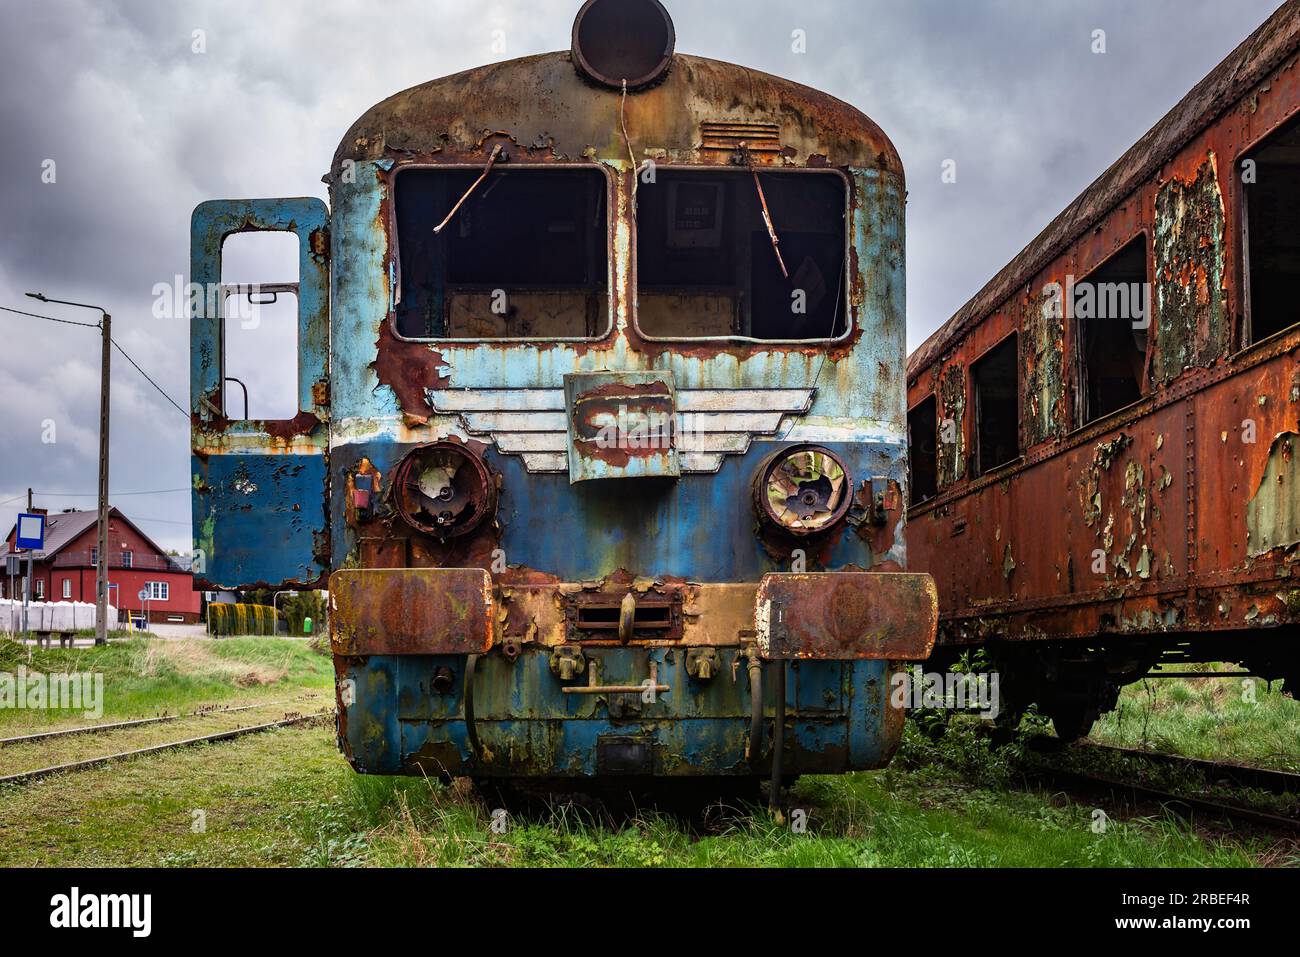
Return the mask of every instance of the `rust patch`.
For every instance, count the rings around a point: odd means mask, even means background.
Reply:
[[[1021,400],[1024,448],[1028,448],[1063,433],[1065,421],[1064,389],[1062,359],[1064,352],[1064,304],[1061,298],[1045,294],[1024,296],[1020,301],[1021,317],[1020,353],[1022,392]]]
[[[381,323],[376,346],[377,356],[370,366],[375,372],[380,383],[391,388],[396,396],[400,408],[408,423],[422,424],[435,414],[426,390],[442,389],[449,385],[449,377],[442,371],[446,366],[445,358],[428,344],[401,340],[393,332],[390,322],[386,320]]]
[[[308,237],[310,254],[318,261],[323,260],[329,256],[330,234],[327,228],[322,227],[312,231]]]
[[[495,615],[492,583],[489,574],[481,569],[371,570],[346,569],[335,572],[329,580],[330,606],[329,622],[332,650],[335,655],[404,654],[476,654],[486,652],[492,646]]]
[[[298,413],[294,418],[287,420],[267,420],[262,423],[263,430],[270,436],[287,442],[295,436],[309,434],[322,422],[314,412],[304,411]]]
[[[1190,183],[1174,178],[1158,191],[1155,202],[1155,262],[1159,264],[1154,297],[1158,322],[1154,369],[1159,383],[1169,383],[1188,368],[1208,366],[1229,352],[1231,326],[1225,285],[1224,246],[1225,214],[1213,152]]]
[[[764,576],[756,596],[757,643],[765,659],[866,659],[919,660],[928,657],[934,642],[938,617],[937,592],[932,578],[924,573],[841,573],[771,574]]]
[[[672,393],[665,382],[657,381],[632,385],[608,382],[584,391],[575,397],[573,405],[573,443],[581,456],[601,461],[616,468],[626,467],[633,458],[652,458],[664,455],[674,444],[674,415]]]
[[[961,365],[953,365],[944,369],[940,376],[939,396],[940,404],[939,441],[937,458],[938,486],[942,489],[964,478],[966,473],[966,459],[962,424],[966,406],[966,387],[964,369]]]

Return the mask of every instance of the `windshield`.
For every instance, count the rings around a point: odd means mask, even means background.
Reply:
[[[645,335],[666,338],[743,337],[765,340],[824,340],[839,337],[846,329],[846,192],[844,180],[837,174],[741,170],[675,171],[658,168],[653,182],[640,184],[637,195],[638,326]]]
[[[603,335],[609,325],[606,177],[596,169],[503,169],[498,165],[484,178],[482,169],[412,169],[398,174],[395,193],[401,288],[395,314],[398,334],[410,338],[588,338]]]

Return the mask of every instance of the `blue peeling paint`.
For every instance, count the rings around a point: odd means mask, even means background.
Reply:
[[[784,446],[777,443],[755,442],[747,454],[726,457],[718,473],[637,481],[636,495],[630,494],[627,481],[612,479],[571,485],[566,474],[528,474],[518,456],[489,453],[489,462],[502,476],[498,516],[502,529],[500,544],[508,563],[542,570],[570,581],[598,579],[622,567],[640,574],[676,576],[703,582],[756,581],[767,571],[791,571],[790,555],[779,561],[766,551],[756,533],[750,489],[764,457]],[[336,449],[333,458],[333,540],[335,568],[357,547],[356,535],[343,518],[345,477],[364,455],[386,476],[411,447],[384,441]],[[905,448],[878,443],[825,443],[826,447],[841,457],[856,485],[877,475],[904,482]],[[868,569],[874,563],[869,544],[847,527],[835,542],[823,569],[814,546],[792,541],[789,548],[806,547],[809,571],[841,569],[852,564]]]
[[[204,551],[205,579],[219,587],[238,588],[257,583],[315,583],[325,571],[316,555],[320,548],[317,539],[324,522],[324,509],[319,504],[325,481],[325,459],[319,455],[272,455],[238,454],[193,457],[194,485],[192,497],[197,539]]]
[[[357,769],[372,772],[437,772],[492,777],[593,777],[600,774],[598,742],[605,735],[643,739],[653,743],[654,773],[666,776],[717,776],[754,774],[743,753],[750,729],[748,678],[742,665],[737,682],[728,679],[734,649],[721,649],[723,674],[708,683],[696,683],[684,673],[684,652],[656,648],[660,679],[674,690],[639,716],[613,720],[592,696],[564,695],[548,668],[546,651],[528,651],[512,664],[496,657],[482,660],[476,682],[476,727],[487,758],[472,755],[463,717],[464,659],[450,656],[374,656],[350,663],[343,677],[354,682],[357,699],[367,707],[350,709],[343,741]],[[888,665],[883,661],[787,663],[785,766],[789,773],[834,773],[876,767],[888,760],[895,742],[880,718],[887,706]],[[640,648],[599,649],[604,676],[619,682],[646,673],[646,652]],[[428,682],[439,666],[451,669],[457,680],[448,694],[437,694]],[[770,741],[774,703],[770,677],[765,684],[764,740]],[[767,663],[767,676],[778,664]]]
[[[258,584],[270,587],[312,586],[326,575],[328,524],[324,506],[327,471],[329,404],[328,360],[329,310],[328,210],[319,198],[220,200],[204,202],[194,210],[191,223],[191,386],[194,547],[202,550],[199,579],[220,587],[236,588]],[[222,245],[229,235],[247,231],[292,231],[299,239],[297,392],[299,417],[293,427],[260,421],[228,421],[221,406],[225,372],[220,290]]]

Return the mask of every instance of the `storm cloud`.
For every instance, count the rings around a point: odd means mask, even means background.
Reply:
[[[566,47],[577,0],[514,2],[215,2],[48,0],[4,6],[0,46],[0,304],[80,321],[96,321],[95,313],[33,303],[23,292],[104,305],[113,315],[115,338],[182,407],[188,404],[188,331],[182,318],[154,316],[154,286],[187,276],[189,213],[204,198],[325,195],[320,179],[341,135],[366,107],[398,90],[486,62]],[[910,348],[918,345],[1277,6],[1268,0],[1093,0],[1070,3],[1015,0],[829,2],[666,0],[676,24],[679,50],[753,66],[822,89],[861,108],[880,124],[897,146],[908,172],[908,320]],[[0,313],[0,523],[7,531],[29,485],[50,510],[94,504],[99,357],[96,331]],[[117,354],[113,366],[112,486],[115,502],[165,547],[188,548],[189,497],[180,491],[189,481],[188,421]],[[270,349],[256,375],[270,380],[293,360]],[[956,182],[940,178],[948,160],[955,162]],[[806,36],[806,53],[793,50],[796,29]],[[1094,52],[1096,30],[1105,31],[1105,53]]]

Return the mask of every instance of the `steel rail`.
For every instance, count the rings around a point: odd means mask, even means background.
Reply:
[[[1300,819],[1283,816],[1260,810],[1203,798],[1177,794],[1127,781],[1122,781],[1084,771],[1045,768],[1036,769],[1035,773],[1054,780],[1071,780],[1077,783],[1107,789],[1113,792],[1126,792],[1134,796],[1158,802],[1163,807],[1177,811],[1177,805],[1233,821],[1245,821],[1272,828],[1300,832]]]
[[[234,729],[203,736],[97,757],[0,777],[0,785],[28,782],[60,772],[83,770],[134,757],[145,756],[176,748],[197,744],[225,741],[256,733],[290,726],[320,719],[333,713],[327,711],[284,719],[280,721]]]
[[[1049,736],[1037,736],[1029,740],[1029,747],[1041,753],[1064,753],[1071,748],[1140,759],[1154,765],[1162,765],[1198,771],[1213,779],[1226,779],[1237,786],[1257,789],[1280,795],[1289,793],[1300,796],[1300,773],[1289,771],[1194,757],[1084,740],[1065,745],[1057,739]]]
[[[282,699],[276,701],[257,703],[231,708],[216,707],[183,714],[160,716],[42,732],[0,739],[0,746],[11,744],[28,743],[52,738],[126,728],[218,714],[229,714],[287,703],[293,699]]]

